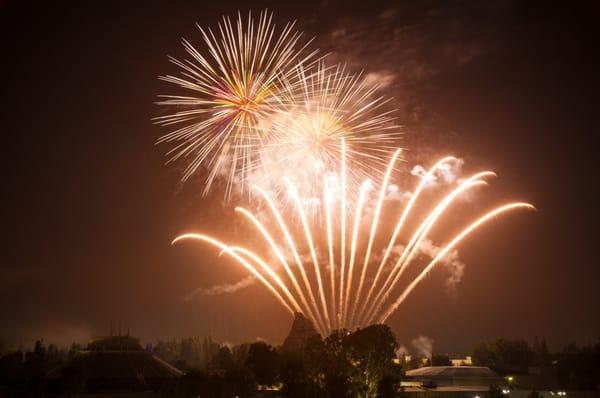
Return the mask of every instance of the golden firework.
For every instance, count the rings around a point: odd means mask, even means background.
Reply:
[[[290,95],[281,91],[294,86],[293,77],[296,69],[314,56],[316,51],[305,54],[305,50],[310,41],[302,42],[302,34],[295,30],[295,23],[289,23],[280,29],[275,26],[272,13],[262,12],[257,19],[250,14],[245,20],[240,14],[234,23],[229,17],[224,17],[215,31],[198,26],[208,51],[201,51],[187,40],[183,39],[183,46],[189,58],[181,60],[171,57],[170,61],[180,68],[180,75],[167,75],[160,78],[179,87],[188,94],[182,95],[162,95],[158,104],[167,107],[170,113],[155,118],[156,123],[174,129],[160,138],[159,142],[170,143],[172,147],[169,153],[172,162],[179,160],[185,163],[184,180],[198,171],[201,167],[207,171],[205,193],[209,190],[217,177],[224,176],[227,182],[226,194],[229,198],[234,183],[239,182],[243,187],[249,168],[258,160],[257,153],[263,146],[268,131],[265,126],[272,115],[282,109]]]
[[[320,222],[308,218],[306,212],[307,205],[294,182],[287,178],[288,191],[297,216],[285,217],[286,211],[278,207],[267,191],[256,186],[257,193],[265,202],[273,219],[273,223],[263,222],[249,210],[239,207],[235,210],[244,215],[255,227],[266,244],[267,253],[260,254],[243,247],[227,245],[207,235],[191,233],[178,236],[174,242],[186,239],[198,239],[214,245],[233,257],[259,279],[289,312],[303,312],[314,324],[321,334],[326,335],[336,329],[351,329],[386,320],[433,268],[444,260],[445,256],[470,234],[482,225],[497,216],[513,209],[535,209],[531,204],[519,202],[499,206],[483,214],[448,241],[394,299],[392,295],[400,287],[399,282],[407,267],[414,263],[420,247],[454,202],[473,188],[486,185],[485,179],[495,175],[492,171],[480,172],[460,181],[454,189],[440,200],[431,212],[425,215],[398,254],[394,254],[393,248],[398,246],[400,233],[418,206],[422,191],[443,168],[458,159],[446,157],[437,162],[421,179],[416,189],[410,193],[410,199],[402,209],[387,244],[382,246],[381,262],[372,255],[381,222],[381,214],[390,186],[390,178],[400,153],[399,149],[392,155],[370,212],[366,211],[373,183],[368,180],[361,184],[356,200],[349,200],[354,206],[348,206],[346,178],[346,147],[342,139],[340,150],[339,178],[332,180],[323,175],[319,177],[321,181],[322,218],[325,232]],[[270,262],[264,259],[275,253],[275,260]],[[349,220],[347,207],[352,209],[353,217]],[[366,221],[369,228],[360,228]],[[339,180],[341,187],[335,186]]]

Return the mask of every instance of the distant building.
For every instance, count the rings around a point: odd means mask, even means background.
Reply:
[[[421,393],[427,392],[452,393],[451,396],[456,397],[469,397],[480,396],[483,398],[489,390],[492,384],[501,388],[506,386],[506,380],[502,377],[487,367],[467,366],[434,366],[432,367],[425,367],[407,371],[401,385],[403,389],[406,393],[412,393],[419,397]]]
[[[137,339],[129,336],[109,336],[95,339],[89,342],[86,350],[81,350],[68,362],[63,366],[50,372],[47,377],[49,392],[63,393],[108,394],[120,394],[156,391],[165,383],[181,376],[182,372],[144,350]]]
[[[471,356],[466,356],[463,358],[450,356],[450,360],[453,366],[469,366],[473,365],[472,358]]]

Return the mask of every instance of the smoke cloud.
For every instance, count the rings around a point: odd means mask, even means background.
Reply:
[[[412,195],[412,191],[401,191],[397,184],[389,184],[386,194],[385,199],[391,201],[397,201],[401,203],[405,203],[409,200]]]
[[[436,173],[429,177],[427,184],[429,186],[435,186],[439,183],[442,182],[447,184],[451,184],[457,181],[458,177],[460,174],[464,163],[464,159],[460,158],[453,162],[446,163],[441,166]],[[417,165],[412,168],[411,173],[413,175],[422,178],[426,176],[427,172],[426,168],[420,165]]]
[[[400,357],[404,355],[408,355],[409,353],[408,349],[403,345],[402,346],[401,344],[395,352],[396,356],[399,357]]]
[[[449,273],[449,275],[445,282],[448,293],[452,296],[456,296],[456,286],[461,281],[465,271],[466,264],[460,260],[458,250],[454,249],[447,254],[439,261],[445,266]],[[417,252],[417,255],[421,255],[433,259],[443,248],[436,245],[429,239],[424,239],[421,243]],[[394,266],[396,261],[402,254],[405,249],[405,245],[396,245],[392,247],[390,254],[392,255],[385,265],[385,269],[389,271]],[[380,261],[383,257],[385,249],[381,249],[383,250],[372,257],[374,261]]]
[[[456,286],[462,279],[466,265],[459,258],[459,254],[457,250],[453,250],[445,255],[441,260],[441,261],[446,267],[450,274],[446,281],[446,287],[449,293],[454,296],[456,295]],[[429,239],[424,239],[419,248],[419,253],[420,253],[429,257],[434,258],[442,249],[441,247],[437,246]]]
[[[411,343],[418,355],[423,356],[421,357],[431,358],[433,349],[434,340],[428,337],[423,335],[419,335],[419,336],[411,341]]]
[[[215,285],[209,288],[199,288],[195,289],[182,297],[184,301],[190,301],[198,296],[209,296],[216,295],[233,293],[237,291],[245,288],[254,284],[257,280],[251,275],[235,283],[231,284],[221,284]]]

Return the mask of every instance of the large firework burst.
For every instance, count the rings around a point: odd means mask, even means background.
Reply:
[[[184,38],[183,45],[190,59],[169,59],[181,69],[178,76],[168,75],[160,78],[165,81],[174,84],[187,91],[187,95],[164,95],[158,104],[167,106],[171,113],[155,118],[156,123],[175,128],[158,141],[172,143],[171,160],[181,160],[185,162],[184,181],[202,167],[207,171],[205,193],[209,190],[216,177],[223,174],[227,181],[226,195],[230,194],[232,184],[238,180],[243,184],[250,165],[256,161],[257,152],[264,144],[266,131],[262,125],[272,114],[280,109],[288,95],[283,95],[281,82],[285,80],[289,89],[296,69],[314,56],[315,52],[304,54],[309,41],[301,42],[302,34],[294,29],[295,23],[289,23],[279,30],[272,21],[273,15],[265,11],[256,19],[249,13],[246,20],[239,15],[235,23],[228,17],[223,17],[216,30],[199,28],[208,52],[202,52]]]
[[[397,147],[400,136],[400,131],[391,110],[386,108],[387,99],[377,94],[378,86],[370,82],[360,74],[351,74],[344,65],[328,66],[320,60],[315,66],[307,70],[304,66],[296,69],[291,81],[286,82],[286,110],[277,114],[271,119],[269,141],[260,154],[262,170],[258,169],[252,173],[253,182],[276,192],[281,192],[281,185],[285,178],[293,179],[302,196],[307,199],[318,198],[323,173],[337,174],[342,157],[342,140],[346,149],[345,162],[348,166],[347,185],[350,196],[355,197],[363,180],[379,178],[383,174],[387,160]]]

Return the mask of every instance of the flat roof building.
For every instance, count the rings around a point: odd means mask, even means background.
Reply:
[[[461,396],[470,397],[479,396],[484,397],[489,390],[492,384],[501,388],[506,385],[506,380],[495,372],[487,367],[470,366],[430,366],[407,371],[404,380],[401,384],[404,391],[419,396],[419,393],[432,392],[444,393],[444,396],[463,397]]]

